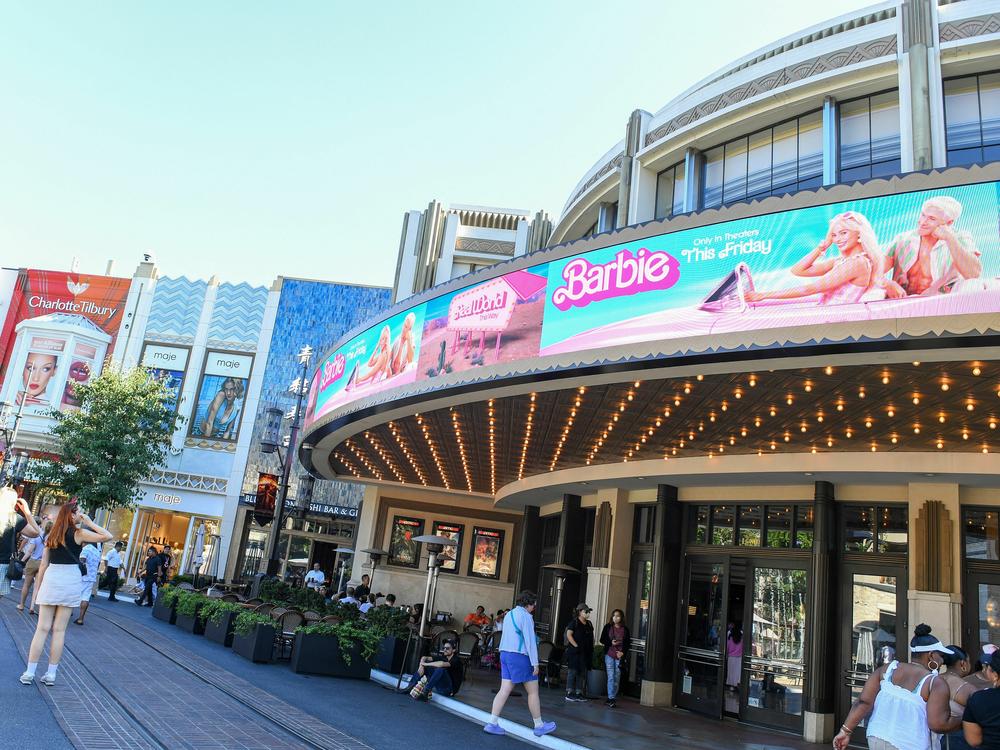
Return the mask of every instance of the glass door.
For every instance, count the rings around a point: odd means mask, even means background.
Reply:
[[[748,593],[742,621],[733,624],[742,631],[741,644],[735,644],[731,635],[727,649],[730,660],[742,658],[743,679],[737,688],[740,692],[740,718],[747,721],[792,729],[801,729],[804,695],[808,577],[806,569],[778,567],[772,562],[752,565],[747,576]],[[739,665],[737,661],[728,667],[731,672]]]
[[[681,637],[678,649],[677,666],[677,706],[721,719],[723,710],[724,673],[727,617],[726,612],[728,597],[728,563],[702,561],[689,559],[686,579],[684,605],[681,614]]]
[[[626,617],[631,633],[630,652],[627,656],[623,688],[626,694],[638,697],[641,692],[641,682],[643,678],[646,641],[649,632],[650,598],[652,578],[652,552],[633,553],[631,568],[629,596]]]
[[[964,642],[970,653],[978,655],[985,644],[1000,644],[1000,575],[994,573],[978,572],[969,572],[966,576],[964,599],[965,603],[964,610],[965,625]]]
[[[845,567],[841,594],[842,632],[840,648],[841,684],[839,699],[838,715],[844,715],[860,694],[865,682],[877,667],[894,659],[897,653],[906,658],[907,625],[906,572],[902,566],[882,566],[878,568],[865,565]],[[852,734],[852,742],[856,743],[865,741],[864,722]]]

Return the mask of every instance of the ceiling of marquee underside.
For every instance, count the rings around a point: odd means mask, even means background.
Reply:
[[[330,454],[331,469],[342,476],[494,494],[504,485],[540,473],[576,467],[638,460],[776,452],[934,451],[982,452],[1000,449],[1000,362],[961,362],[847,366],[625,382],[498,398],[422,413],[373,427],[342,442]]]

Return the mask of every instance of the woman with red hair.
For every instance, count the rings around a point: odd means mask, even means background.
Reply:
[[[38,621],[29,652],[27,668],[20,678],[22,684],[29,685],[33,683],[38,663],[50,631],[52,635],[48,670],[41,680],[47,686],[54,685],[64,643],[65,631],[73,609],[80,604],[83,585],[80,564],[80,554],[84,543],[101,544],[112,540],[112,535],[105,529],[97,525],[85,514],[79,511],[77,503],[74,499],[61,507],[46,540],[39,575],[41,582],[37,591]]]

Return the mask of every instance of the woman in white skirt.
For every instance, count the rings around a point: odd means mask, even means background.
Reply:
[[[80,554],[84,543],[101,544],[112,540],[112,535],[105,529],[95,524],[87,515],[80,512],[75,499],[62,506],[47,537],[39,574],[41,579],[36,600],[39,610],[39,618],[29,652],[27,668],[20,678],[22,684],[29,685],[33,683],[38,663],[50,632],[53,636],[50,646],[48,671],[40,680],[47,686],[53,686],[63,649],[66,628],[73,610],[81,602],[82,576],[80,568]]]

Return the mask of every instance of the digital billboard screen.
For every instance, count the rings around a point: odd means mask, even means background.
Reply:
[[[1000,183],[984,183],[841,202],[725,222],[643,238],[547,262],[473,284],[403,310],[340,346],[319,368],[311,397],[309,416],[312,421],[345,404],[386,389],[503,362],[604,349],[622,345],[778,328],[1000,311],[1000,235],[998,217]]]

